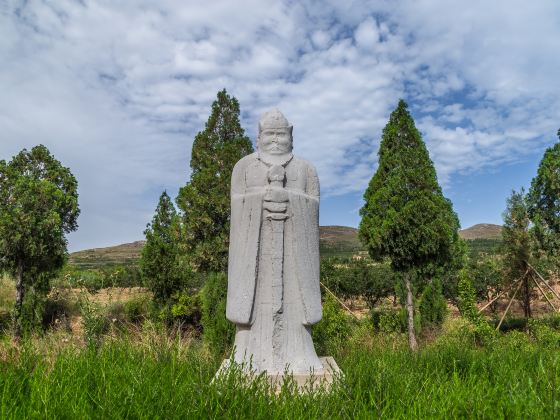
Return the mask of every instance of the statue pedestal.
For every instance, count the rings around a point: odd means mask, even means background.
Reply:
[[[336,377],[343,377],[343,373],[338,366],[333,357],[320,357],[320,360],[324,367],[321,372],[307,373],[287,373],[293,380],[299,392],[313,392],[321,389],[329,391],[333,382]],[[265,374],[269,383],[276,393],[279,393],[286,376],[284,372],[271,373],[267,372]],[[216,375],[218,377],[226,372],[230,366],[230,359],[225,359],[222,363]],[[258,373],[246,375],[249,381],[258,376]]]

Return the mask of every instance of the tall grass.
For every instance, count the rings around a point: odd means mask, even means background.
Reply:
[[[403,336],[373,335],[362,328],[333,354],[346,377],[330,394],[298,395],[286,390],[276,397],[270,394],[263,382],[243,387],[236,376],[227,377],[222,382],[211,384],[222,358],[214,356],[198,341],[170,337],[156,328],[145,328],[140,332],[105,341],[99,348],[70,345],[23,345],[19,349],[0,342],[0,418],[293,418],[368,418],[380,416],[391,418],[446,418],[469,417],[494,418],[552,418],[560,415],[560,354],[558,347],[539,344],[523,333],[513,332],[499,338],[486,348],[477,347],[468,335],[449,333],[413,354],[408,351]]]

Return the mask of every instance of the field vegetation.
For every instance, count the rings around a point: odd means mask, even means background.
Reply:
[[[444,197],[428,152],[404,101],[400,101],[383,132],[379,166],[366,192],[360,228],[324,227],[321,232],[321,278],[323,318],[313,329],[313,339],[319,356],[333,356],[342,370],[331,391],[299,392],[288,375],[278,396],[263,377],[249,382],[236,366],[215,379],[220,363],[231,354],[236,327],[225,318],[229,220],[229,178],[234,163],[254,149],[239,123],[239,103],[224,90],[219,92],[206,127],[194,138],[190,178],[173,201],[164,190],[144,233],[146,241],[77,253],[67,259],[65,234],[77,229],[77,185],[73,175],[42,146],[20,152],[10,163],[0,162],[0,418],[374,418],[557,418],[560,414],[560,274],[560,202],[560,143],[547,151],[529,192],[514,191],[506,203],[504,226],[478,225],[461,233],[451,202]]]

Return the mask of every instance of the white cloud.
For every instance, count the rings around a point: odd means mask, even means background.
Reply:
[[[174,191],[188,179],[188,162],[193,136],[203,128],[216,92],[224,87],[239,99],[248,133],[254,139],[258,115],[277,105],[294,124],[296,152],[312,161],[318,168],[324,195],[362,191],[376,167],[376,152],[382,128],[400,96],[406,99],[426,140],[441,179],[449,189],[453,173],[477,172],[520,159],[543,148],[558,129],[560,50],[559,4],[553,0],[529,3],[522,1],[471,2],[418,0],[341,2],[211,1],[113,2],[107,0],[42,2],[33,0],[0,5],[0,158],[8,158],[21,149],[42,142],[79,177],[81,207],[80,230],[71,236],[71,249],[140,239],[163,187]]]

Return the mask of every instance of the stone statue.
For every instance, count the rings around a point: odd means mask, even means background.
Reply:
[[[269,375],[289,371],[295,374],[314,372],[321,373],[324,367],[313,346],[310,327],[322,318],[320,287],[319,236],[319,181],[315,168],[309,163],[292,155],[292,127],[280,111],[274,110],[264,114],[260,121],[256,152],[241,159],[234,167],[231,182],[231,222],[226,316],[237,325],[234,359],[237,363],[249,363],[258,372],[267,371]]]

